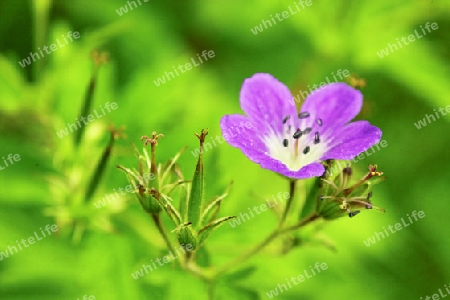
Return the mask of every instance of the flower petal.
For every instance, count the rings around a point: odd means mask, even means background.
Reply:
[[[267,159],[262,160],[260,164],[262,168],[268,169],[275,172],[279,173],[287,177],[291,178],[300,179],[304,179],[323,175],[325,169],[323,165],[319,163],[314,163],[304,166],[300,170],[296,171],[289,170],[286,165],[277,160],[267,157]]]
[[[220,122],[223,138],[232,146],[240,149],[248,158],[258,164],[264,156],[265,158],[266,147],[260,138],[253,123],[246,117],[242,115],[225,115]]]
[[[325,153],[321,160],[332,159],[338,159],[347,160],[352,159],[363,151],[365,151],[380,141],[382,133],[380,129],[372,125],[366,121],[356,121],[358,122],[353,122],[337,130],[333,133],[334,139],[329,143],[330,150]]]
[[[241,107],[246,114],[257,127],[259,134],[266,135],[270,133],[278,134],[283,132],[283,119],[289,115],[291,119],[295,119],[297,111],[293,98],[289,90],[284,84],[280,82],[270,74],[258,73],[244,81],[240,94],[240,101]]]
[[[319,118],[323,121],[323,126],[322,130],[324,134],[334,130],[335,127],[339,127],[351,121],[361,110],[363,97],[359,91],[344,83],[333,83],[324,86],[318,90],[311,93],[306,99],[302,107],[301,111],[310,113],[312,118],[315,119]]]
[[[301,179],[322,175],[324,171],[324,167],[319,163],[313,163],[303,167],[298,171],[291,171],[281,162],[272,158],[267,155],[267,147],[261,140],[255,127],[248,118],[242,115],[226,115],[220,120],[220,125],[224,139],[232,146],[238,148],[251,160],[256,163],[260,164],[261,167],[281,174],[287,177]]]

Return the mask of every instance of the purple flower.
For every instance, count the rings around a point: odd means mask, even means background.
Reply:
[[[244,81],[240,94],[240,104],[246,115],[225,115],[221,120],[220,124],[224,139],[232,146],[240,149],[251,160],[264,168],[292,178],[302,179],[322,175],[325,167],[319,162],[330,159],[350,160],[379,141],[381,137],[381,130],[366,121],[358,121],[349,123],[361,110],[363,97],[360,92],[344,83],[334,83],[324,86],[307,97],[299,113],[292,95],[287,87],[269,74],[258,73]]]

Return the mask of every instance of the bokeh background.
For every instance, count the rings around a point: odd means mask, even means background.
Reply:
[[[450,2],[445,0],[312,1],[312,5],[255,35],[250,30],[274,14],[296,7],[294,1],[147,1],[121,16],[115,11],[128,4],[125,0],[69,1],[65,0],[49,1],[1,0],[0,6],[0,157],[18,153],[22,160],[0,171],[0,252],[48,224],[60,224],[60,231],[0,262],[0,299],[80,299],[85,295],[93,295],[98,299],[208,299],[203,281],[167,265],[135,281],[130,275],[152,259],[165,255],[164,243],[149,217],[142,210],[134,195],[130,194],[100,209],[91,204],[129,182],[114,165],[136,166],[132,142],[141,148],[140,137],[155,130],[165,135],[158,146],[159,162],[170,160],[184,145],[189,147],[179,161],[186,179],[192,177],[197,158],[190,152],[199,145],[194,133],[209,127],[210,138],[220,135],[219,120],[225,114],[240,113],[239,93],[243,80],[259,72],[271,73],[290,88],[295,95],[342,68],[364,80],[364,107],[359,117],[381,128],[388,146],[354,165],[356,172],[362,174],[369,164],[376,163],[389,179],[374,189],[373,202],[385,208],[386,214],[366,210],[355,218],[344,218],[322,225],[320,239],[332,244],[338,251],[331,251],[315,238],[284,255],[280,254],[283,241],[278,239],[256,257],[239,267],[255,266],[254,272],[243,272],[219,282],[214,299],[268,299],[266,292],[317,262],[326,262],[329,269],[281,294],[276,299],[421,299],[450,284],[450,260],[448,186],[450,177],[448,132],[450,119],[447,115],[418,130],[414,123],[450,104]],[[271,195],[288,189],[284,179],[250,162],[239,150],[224,143],[204,153],[208,198],[220,194],[232,179],[234,184],[230,195],[223,204],[221,216],[236,215],[262,202]],[[278,222],[274,214],[267,212],[235,228],[224,224],[209,240],[207,263],[215,265],[229,261],[265,237]],[[55,133],[78,117],[93,70],[90,52],[94,49],[109,52],[109,63],[100,67],[92,108],[114,101],[119,108],[85,127],[86,133],[78,151],[73,148],[73,135],[60,138]],[[107,125],[125,126],[126,139],[116,141],[105,173],[87,209],[72,204],[83,202],[82,195],[108,142]],[[50,45],[69,31],[78,31],[82,37],[24,68],[17,63],[44,45]],[[426,212],[425,218],[369,247],[362,242],[385,227],[399,222],[414,210]],[[204,50],[214,50],[215,57],[158,87],[153,82],[175,66],[186,63]],[[419,29],[427,22],[437,22],[439,28],[382,59],[376,53]],[[60,222],[70,220],[71,216],[83,216],[86,225],[72,229]],[[303,184],[299,189],[299,202],[305,193]],[[174,225],[163,219],[170,231]]]

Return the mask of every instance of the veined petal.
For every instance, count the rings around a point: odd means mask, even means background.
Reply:
[[[318,90],[309,95],[302,106],[302,111],[308,111],[313,119],[320,118],[323,122],[322,135],[332,135],[335,128],[339,128],[353,119],[360,111],[362,107],[363,97],[359,91],[344,83],[333,83],[324,86]]]
[[[250,159],[257,164],[265,157],[266,145],[262,141],[256,130],[256,128],[248,118],[242,115],[225,115],[220,122],[223,138],[232,146],[238,148]]]
[[[372,125],[366,121],[356,121],[358,122],[353,122],[337,130],[333,134],[333,138],[329,143],[330,150],[325,153],[321,160],[332,159],[350,160],[362,152],[365,151],[380,141],[382,133],[380,129]]]
[[[362,121],[348,124],[359,112],[362,106],[362,93],[344,83],[334,83],[326,86],[308,96],[300,112],[297,111],[293,98],[287,87],[269,74],[255,74],[253,77],[246,79],[242,87],[240,96],[241,106],[247,116],[237,115],[224,116],[221,121],[221,127],[225,138],[232,146],[240,148],[248,158],[265,168],[291,178],[301,179],[323,175],[324,169],[320,162],[327,159],[350,159],[369,148],[381,139],[381,131],[367,122]],[[241,126],[249,121],[252,126]]]
[[[270,74],[258,73],[244,81],[240,94],[240,101],[241,107],[246,114],[257,127],[260,135],[266,135],[270,134],[281,135],[285,127],[283,121],[288,115],[290,119],[288,122],[294,127],[297,125],[295,117],[297,112],[294,100],[289,90],[284,84],[280,82]]]

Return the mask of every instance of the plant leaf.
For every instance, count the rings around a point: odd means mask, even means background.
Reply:
[[[231,219],[235,218],[235,216],[227,216],[229,217],[224,217],[211,222],[201,229],[198,233],[198,238],[199,236],[198,242],[199,240],[199,246],[201,246],[207,238],[208,238],[212,231],[218,228],[225,222]]]

